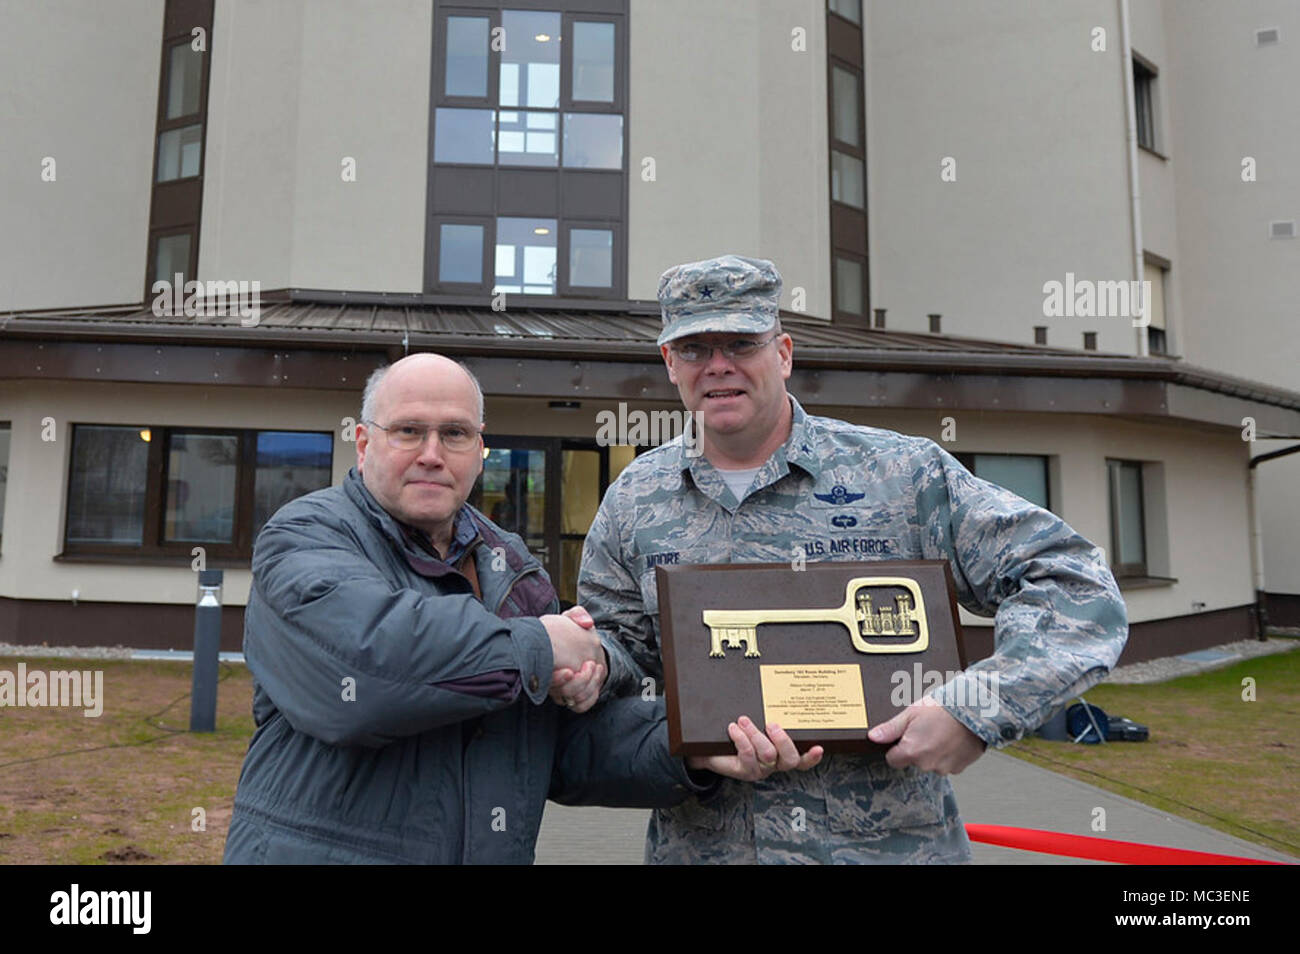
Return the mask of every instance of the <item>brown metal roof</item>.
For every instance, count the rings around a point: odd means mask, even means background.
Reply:
[[[658,358],[654,343],[661,326],[656,302],[627,302],[619,308],[512,307],[499,312],[480,304],[431,304],[418,295],[282,291],[263,293],[258,325],[244,328],[237,316],[195,317],[158,315],[138,305],[0,313],[0,337],[49,340],[285,347],[328,350],[372,349],[435,350],[446,354],[643,362]],[[1300,411],[1300,393],[1187,365],[1181,361],[932,334],[852,328],[784,311],[781,322],[796,344],[796,365],[801,368],[1159,380]]]
[[[390,304],[337,301],[262,301],[258,326],[246,329],[235,316],[198,317],[155,315],[151,309],[129,306],[0,313],[0,331],[23,334],[34,330],[118,337],[127,334],[165,333],[170,341],[178,333],[219,333],[228,342],[232,333],[247,335],[245,343],[263,344],[276,335],[349,338],[359,344],[391,343],[392,334],[431,335],[441,339],[502,343],[513,339],[535,343],[564,342],[594,353],[604,345],[651,345],[640,350],[651,354],[662,323],[653,303],[630,303],[637,308],[620,311],[512,307],[499,312],[483,306]],[[801,349],[812,349],[1087,356],[1101,353],[942,335],[852,328],[784,311],[781,322]]]

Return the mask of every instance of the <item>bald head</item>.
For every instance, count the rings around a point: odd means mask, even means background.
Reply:
[[[377,368],[369,378],[364,389],[361,416],[364,421],[373,421],[384,412],[394,393],[406,393],[428,387],[455,387],[462,380],[471,391],[479,425],[484,422],[484,397],[479,382],[464,364],[434,353],[419,353],[407,356],[390,365]]]

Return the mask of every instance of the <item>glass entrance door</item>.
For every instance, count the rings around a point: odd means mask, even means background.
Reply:
[[[521,535],[530,551],[543,563],[565,608],[576,601],[577,580],[583,543],[608,483],[632,456],[631,449],[600,447],[594,441],[553,437],[489,437],[483,473],[469,501],[502,528]],[[611,475],[611,456],[616,471]]]
[[[540,560],[551,574],[551,557],[556,549],[553,532],[547,517],[548,460],[551,456],[549,439],[516,438],[499,443],[494,441],[485,458],[483,474],[470,499],[486,516],[499,526],[522,537],[529,550]]]

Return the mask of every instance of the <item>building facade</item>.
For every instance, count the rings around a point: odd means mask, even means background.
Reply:
[[[1106,550],[1130,608],[1130,661],[1255,633],[1260,589],[1276,622],[1300,624],[1300,455],[1250,461],[1300,438],[1296,317],[1300,129],[1284,120],[1300,86],[1300,13],[1292,4],[1190,5],[1154,0],[1084,0],[1047,6],[834,0],[519,0],[515,2],[148,0],[103,4],[2,2],[1,66],[13,94],[4,106],[0,254],[0,443],[7,465],[0,543],[0,641],[188,646],[197,565],[225,568],[226,648],[238,648],[255,531],[285,499],[340,480],[352,464],[361,386],[373,368],[418,349],[465,359],[486,387],[489,456],[476,500],[491,516],[520,530],[571,599],[582,539],[606,485],[635,452],[601,423],[680,408],[655,350],[657,277],[670,265],[727,251],[773,259],[784,275],[783,320],[796,339],[793,391],[810,411],[936,438],[977,472],[1049,507]],[[964,616],[977,646],[991,647],[987,621]]]

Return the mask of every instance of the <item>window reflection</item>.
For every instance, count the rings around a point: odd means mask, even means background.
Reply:
[[[557,249],[556,236],[557,221],[552,219],[514,218],[497,218],[494,292],[508,292],[528,294],[555,294]]]
[[[464,17],[452,16],[447,19],[445,88],[448,96],[483,97],[487,95],[488,59],[489,52],[488,39],[489,20],[483,17]]]
[[[504,107],[558,108],[560,92],[560,40],[561,18],[559,13],[527,11],[503,11],[501,23],[504,31],[505,47],[501,54],[499,104]]]
[[[435,113],[435,161],[449,163],[494,164],[494,110],[438,108]]]
[[[622,169],[622,140],[623,116],[614,114],[582,113],[566,113],[564,119],[564,166],[579,168]]]
[[[611,230],[583,229],[575,228],[570,230],[569,253],[570,263],[569,284],[573,286],[608,288],[612,283],[613,234]]]
[[[606,22],[588,22],[578,21],[573,24],[572,55],[572,98],[579,101],[602,102],[614,102],[614,24]]]

